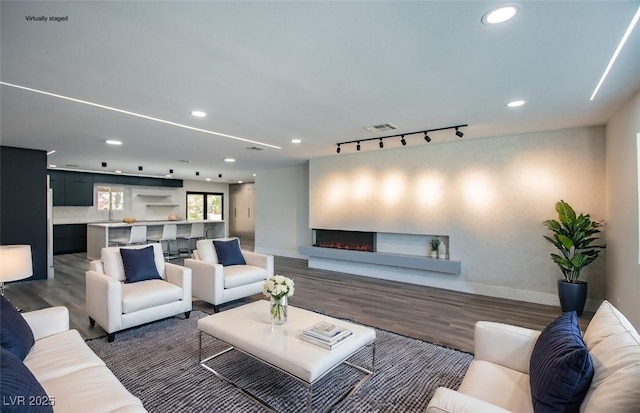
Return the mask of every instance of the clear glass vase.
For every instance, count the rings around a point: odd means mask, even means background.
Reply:
[[[274,325],[281,325],[285,324],[287,320],[288,308],[288,301],[286,296],[279,298],[274,298],[273,295],[270,299],[270,313],[273,326]]]

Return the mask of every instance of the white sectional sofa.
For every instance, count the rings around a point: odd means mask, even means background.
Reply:
[[[106,366],[104,362],[87,346],[77,331],[69,329],[69,313],[66,307],[53,307],[21,314],[33,331],[35,343],[25,358],[24,363],[42,386],[50,398],[56,413],[65,412],[73,413],[84,412],[112,412],[123,413],[146,412],[141,401],[130,393],[126,389]]]
[[[534,412],[530,382],[530,360],[541,331],[499,323],[480,321],[475,326],[475,356],[458,391],[441,387],[437,389],[427,409],[428,413],[478,412],[487,413]],[[608,302],[604,301],[595,314],[583,335],[584,344],[591,357],[594,374],[585,396],[579,407],[580,413],[628,413],[640,411],[640,336],[628,320]]]

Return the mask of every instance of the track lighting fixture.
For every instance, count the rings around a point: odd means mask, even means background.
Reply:
[[[138,171],[143,171],[143,166],[138,166]]]
[[[172,174],[174,173],[174,170],[173,169],[169,169],[169,173]]]
[[[102,162],[101,166],[102,164],[102,167],[107,167],[107,162]]]
[[[200,174],[197,170],[195,173],[196,176],[199,176]]]
[[[379,140],[379,147],[384,149],[384,139],[400,137],[400,141],[403,146],[407,146],[407,142],[404,136],[424,133],[424,140],[429,144],[432,140],[428,133],[446,130],[450,129],[454,129],[457,137],[462,138],[464,133],[458,129],[469,126],[466,124],[461,124],[459,125],[454,125],[445,127],[429,129],[406,133],[400,134],[381,137],[375,137],[364,139],[338,142],[336,151],[339,155],[341,152],[341,145],[355,143],[357,152],[361,150],[361,142],[364,142],[374,140]]]

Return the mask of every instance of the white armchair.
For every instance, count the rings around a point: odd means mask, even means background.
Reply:
[[[191,270],[185,267],[165,262],[160,244],[152,244],[155,265],[161,278],[130,283],[125,283],[125,272],[120,249],[137,249],[149,247],[149,245],[128,247],[109,247],[101,249],[101,259],[90,262],[90,270],[86,272],[86,304],[90,322],[92,326],[97,322],[108,334],[108,342],[113,341],[117,331],[183,313],[187,319],[192,308],[192,283]]]
[[[214,305],[214,311],[217,312],[220,304],[261,293],[265,279],[274,275],[274,256],[242,250],[242,255],[247,265],[236,265],[224,266],[219,263],[212,239],[198,240],[191,259],[184,259],[184,265],[192,270],[193,280],[193,296]]]

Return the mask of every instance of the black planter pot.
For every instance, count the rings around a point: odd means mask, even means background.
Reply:
[[[558,292],[562,311],[565,312],[576,311],[577,315],[581,316],[583,312],[587,297],[588,290],[588,286],[587,282],[580,281],[573,283],[564,280],[558,280]]]

